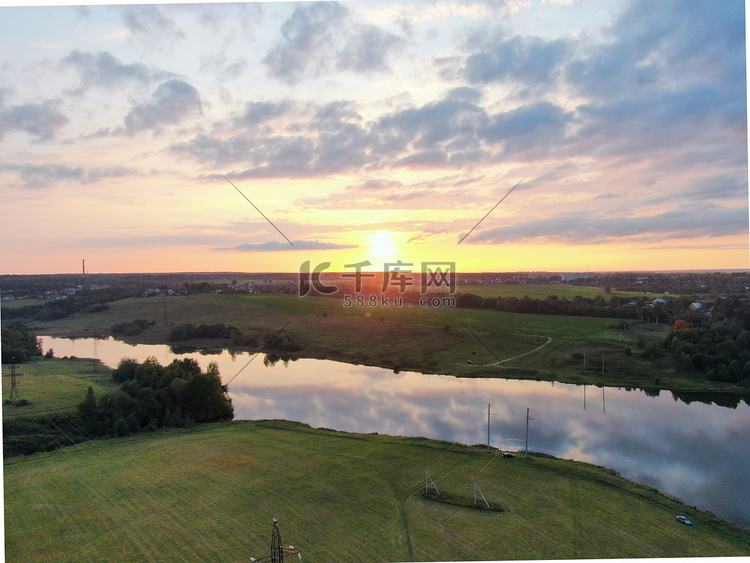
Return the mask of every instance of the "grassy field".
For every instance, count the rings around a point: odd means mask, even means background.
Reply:
[[[750,555],[750,533],[704,511],[696,511],[649,488],[623,480],[605,469],[574,462],[538,457],[507,459],[479,448],[413,438],[360,435],[313,429],[289,422],[245,422],[201,427],[188,431],[163,431],[154,435],[85,443],[54,452],[5,461],[5,554],[8,561],[243,561],[263,555],[270,547],[272,517],[279,520],[284,544],[297,546],[305,561],[418,561],[716,556]],[[474,478],[495,511],[437,502],[423,496],[426,466],[441,492],[472,506]],[[683,513],[695,523],[689,527],[675,521]]]
[[[20,398],[30,402],[25,406],[3,405],[3,420],[40,416],[48,414],[61,414],[69,412],[76,412],[78,404],[82,401],[89,386],[91,386],[96,396],[114,388],[115,384],[110,379],[111,370],[99,362],[89,359],[46,359],[40,358],[17,366],[16,372],[25,375],[17,377],[17,386]],[[2,399],[6,400],[10,397],[11,378],[2,377]],[[10,375],[10,366],[3,365],[3,376]]]
[[[458,292],[475,294],[484,297],[515,297],[519,298],[526,296],[536,299],[544,299],[549,296],[565,297],[570,300],[577,296],[593,299],[599,295],[607,300],[612,296],[623,297],[640,297],[645,296],[645,292],[620,291],[612,290],[609,295],[600,287],[579,286],[559,284],[462,284],[457,287]],[[650,294],[647,298],[652,299],[665,296],[662,294]]]
[[[339,299],[320,297],[299,298],[294,295],[196,295],[187,297],[128,299],[111,303],[107,311],[80,314],[34,327],[38,334],[79,337],[106,336],[114,323],[141,318],[157,323],[139,336],[125,338],[129,343],[167,344],[170,328],[184,323],[203,324],[222,323],[236,327],[245,334],[255,336],[257,344],[246,349],[259,350],[267,336],[282,329],[302,350],[289,355],[334,360],[397,369],[473,377],[497,377],[541,380],[620,387],[707,392],[741,392],[736,386],[719,382],[707,382],[700,372],[679,370],[668,355],[656,360],[644,359],[634,344],[642,334],[646,343],[659,343],[670,328],[663,325],[631,323],[628,330],[607,329],[607,325],[617,319],[516,314],[489,310],[442,308],[345,308]],[[213,348],[227,346],[231,342],[198,341],[190,343]],[[601,370],[601,352],[605,353],[605,371]],[[585,368],[582,356],[585,346],[588,352]]]
[[[49,300],[43,299],[33,298],[25,299],[3,302],[1,306],[3,310],[4,309],[11,309],[24,307],[29,306],[37,305],[41,305],[49,302]]]

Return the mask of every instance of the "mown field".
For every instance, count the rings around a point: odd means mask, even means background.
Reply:
[[[243,561],[263,555],[270,547],[272,518],[279,519],[283,541],[300,549],[304,561],[431,561],[647,557],[728,556],[750,554],[750,533],[703,511],[695,511],[648,488],[621,479],[605,469],[574,462],[537,457],[508,459],[480,448],[414,438],[346,434],[285,422],[242,422],[89,443],[5,462],[5,554],[8,561]],[[440,503],[422,496],[426,467],[442,494],[463,500],[469,507]],[[474,477],[494,511],[475,509],[472,501]],[[675,520],[682,513],[695,523],[690,528]]]

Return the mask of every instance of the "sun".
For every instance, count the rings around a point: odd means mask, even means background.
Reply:
[[[394,240],[394,234],[388,231],[377,231],[370,233],[368,239],[368,249],[375,258],[383,260],[395,260],[396,247]]]

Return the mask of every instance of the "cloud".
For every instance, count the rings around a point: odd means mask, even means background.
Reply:
[[[744,3],[737,1],[716,2],[709,5],[699,0],[664,0],[657,2],[637,0],[629,3],[612,25],[605,29],[605,43],[591,45],[588,53],[581,53],[566,68],[567,81],[583,95],[616,96],[637,88],[662,88],[671,82],[682,84],[708,80],[721,83],[735,90],[731,98],[744,95],[745,42],[744,31]]]
[[[470,84],[482,84],[512,80],[527,86],[549,85],[555,80],[568,56],[569,46],[567,40],[546,40],[536,37],[528,37],[516,36],[506,39],[499,35],[493,35],[481,39],[472,41],[474,52],[466,58],[463,68],[463,76]]]
[[[201,72],[209,72],[214,73],[221,81],[237,79],[248,67],[249,63],[246,58],[240,58],[230,59],[224,54],[209,56],[202,56],[200,68]]]
[[[546,101],[541,101],[522,106],[493,116],[490,123],[480,129],[479,136],[492,143],[503,143],[506,153],[514,154],[531,149],[544,153],[552,144],[558,144],[564,140],[566,127],[572,118],[572,114],[564,111],[561,107]]]
[[[291,85],[299,82],[306,73],[311,72],[315,75],[326,63],[325,58],[333,49],[336,30],[348,17],[348,10],[337,2],[316,2],[308,5],[297,7],[292,14],[281,26],[281,37],[275,46],[268,52],[263,61],[270,75]]]
[[[554,152],[553,143],[567,141],[567,131],[572,122],[572,114],[549,102],[541,101],[490,115],[478,104],[483,93],[473,88],[462,87],[450,90],[440,99],[417,107],[405,108],[365,121],[360,114],[356,102],[340,100],[319,106],[297,103],[289,101],[247,103],[243,112],[215,125],[215,134],[203,133],[188,141],[172,145],[171,151],[209,165],[241,167],[230,172],[237,178],[314,177],[359,170],[372,170],[392,168],[460,168],[530,153],[550,155]]]
[[[285,243],[273,241],[262,243],[245,243],[230,247],[216,248],[213,250],[233,250],[245,252],[264,252],[287,251],[310,250],[331,250],[357,248],[359,245],[350,245],[312,241],[294,240],[292,245]]]
[[[550,241],[561,244],[595,244],[625,242],[656,242],[669,239],[715,237],[745,233],[748,229],[748,208],[733,208],[710,204],[686,204],[674,209],[650,216],[618,217],[602,217],[600,213],[571,213],[520,222],[506,226],[481,230],[465,240],[472,244],[499,244],[515,242]]]
[[[281,36],[263,59],[269,75],[289,85],[295,85],[303,80],[336,70],[342,70],[364,73],[389,70],[387,58],[398,51],[407,43],[403,38],[371,24],[362,24],[354,20],[347,8],[338,2],[315,2],[310,4],[297,7],[292,14],[281,26]]]
[[[74,68],[80,76],[81,84],[74,92],[79,94],[92,87],[111,89],[124,86],[130,83],[145,84],[171,77],[171,73],[154,70],[140,63],[123,64],[109,52],[100,52],[96,54],[86,53],[76,50],[61,61],[61,66]]]
[[[123,167],[97,168],[72,167],[60,164],[45,164],[39,165],[29,164],[21,165],[0,165],[0,170],[18,172],[25,188],[32,189],[50,188],[61,182],[73,181],[83,185],[94,183],[107,178],[113,178],[142,176],[142,173],[135,169]]]
[[[9,132],[16,131],[24,132],[35,138],[37,142],[47,141],[52,139],[65,127],[70,123],[69,119],[57,109],[59,103],[51,100],[47,100],[41,103],[35,103],[11,106],[0,110],[0,140]]]
[[[180,122],[185,118],[195,115],[202,115],[202,101],[196,88],[184,81],[176,79],[172,79],[158,86],[149,100],[132,108],[125,120],[127,134],[131,136],[143,131],[158,129],[165,125],[172,125]]]
[[[405,46],[406,41],[397,35],[386,32],[372,25],[365,26],[347,42],[347,48],[339,52],[337,66],[340,70],[351,70],[362,73],[373,71],[383,71],[388,70],[386,59],[389,53]]]
[[[291,100],[285,99],[277,102],[268,101],[258,102],[247,102],[241,115],[234,119],[234,124],[247,126],[251,127],[260,125],[279,117],[289,114],[296,106]]]
[[[189,246],[203,246],[220,244],[226,238],[222,236],[184,233],[186,234],[160,235],[151,235],[124,237],[101,237],[89,239],[82,239],[77,242],[78,246],[84,248],[105,248],[158,247]]]
[[[342,191],[323,197],[300,198],[293,205],[301,210],[313,209],[320,210],[334,209],[369,210],[411,209],[416,210],[472,208],[477,198],[477,188],[469,186],[479,182],[482,178],[468,178],[462,175],[453,175],[408,185],[393,180],[373,179],[357,185],[349,185]],[[416,228],[413,222],[409,222],[409,229]]]
[[[123,19],[132,37],[140,42],[148,49],[169,50],[176,42],[186,38],[185,33],[170,19],[165,16],[163,11],[170,8],[165,6],[160,9],[155,6],[143,5],[139,6],[130,6],[123,9]]]

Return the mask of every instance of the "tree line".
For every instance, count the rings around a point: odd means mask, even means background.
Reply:
[[[713,307],[712,316],[708,316],[686,311],[682,318],[676,320],[672,329],[663,342],[663,346],[671,352],[672,356],[683,369],[696,368],[703,371],[707,379],[738,384],[743,387],[750,387],[750,305],[744,300],[734,297],[718,301]]]
[[[617,318],[635,319],[640,317],[643,306],[631,305],[631,298],[612,296],[608,300],[599,295],[594,298],[578,296],[571,299],[554,295],[541,299],[524,296],[520,298],[514,296],[506,297],[483,297],[469,293],[457,293],[456,298],[456,306],[460,308],[489,309],[515,313]]]
[[[6,364],[15,363],[22,363],[28,361],[33,357],[42,355],[41,345],[36,336],[25,331],[19,330],[14,327],[2,327],[0,335],[2,356],[2,363]]]

